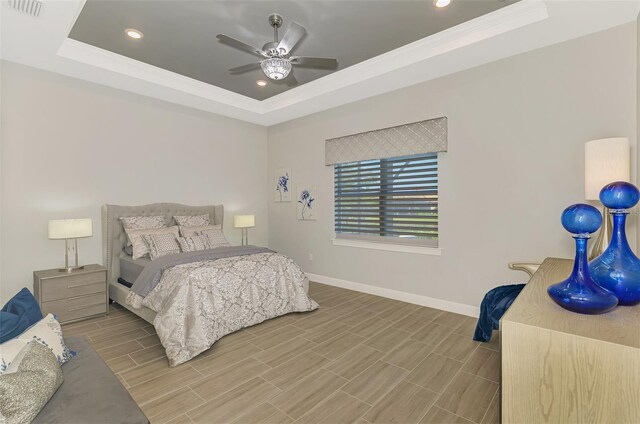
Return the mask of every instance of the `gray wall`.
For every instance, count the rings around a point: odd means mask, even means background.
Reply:
[[[232,227],[233,212],[256,213],[257,227],[250,230],[252,243],[267,244],[267,200],[263,183],[267,176],[266,159],[266,128],[202,112],[23,66],[5,62],[2,66],[2,214],[1,218],[2,260],[0,297],[6,299],[22,287],[32,287],[32,271],[62,266],[65,242],[47,239],[47,223],[50,219],[91,217],[94,224],[94,237],[79,240],[80,262],[85,263],[102,263],[100,206],[106,203],[137,205],[155,202],[175,202],[198,205],[223,203],[226,208],[225,232],[232,242],[240,242],[240,232]]]
[[[294,203],[275,203],[269,198],[269,246],[292,256],[306,272],[477,306],[486,291],[500,284],[525,280],[525,275],[507,270],[507,262],[517,260],[541,261],[548,256],[572,257],[573,241],[560,224],[560,213],[569,204],[584,201],[584,142],[591,139],[624,135],[632,140],[636,157],[636,22],[617,28],[489,64],[439,79],[285,123],[269,128],[269,191],[276,168],[291,167],[294,183],[313,182],[318,186],[318,220],[314,222],[296,221]],[[431,256],[334,246],[331,241],[333,234],[333,169],[323,165],[325,139],[441,116],[448,116],[450,150],[440,156],[440,227],[442,256]]]

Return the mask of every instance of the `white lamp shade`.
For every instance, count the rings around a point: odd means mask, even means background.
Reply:
[[[234,218],[234,227],[237,228],[247,228],[254,227],[255,225],[255,216],[253,215],[235,215]]]
[[[72,239],[88,237],[92,237],[92,219],[66,219],[64,220],[50,220],[48,224],[48,239]]]
[[[585,199],[590,200],[599,200],[599,193],[604,186],[610,183],[618,181],[624,181],[629,182],[630,178],[630,144],[628,138],[618,137],[590,141],[585,144]]]

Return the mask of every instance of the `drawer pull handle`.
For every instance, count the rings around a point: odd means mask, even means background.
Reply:
[[[96,284],[100,284],[100,283],[104,284],[105,282],[104,280],[100,280],[98,281],[94,281],[80,284],[72,285],[68,285],[67,288],[70,289],[86,286]]]
[[[98,291],[98,292],[77,296],[71,297],[62,300],[71,301],[78,299],[84,298],[93,297],[100,294],[106,294],[106,292],[102,291]]]
[[[73,308],[68,309],[68,312],[72,312],[80,310],[89,308],[95,306],[104,305],[104,302],[100,302],[96,303],[79,307]]]

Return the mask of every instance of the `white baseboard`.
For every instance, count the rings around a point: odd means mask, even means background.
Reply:
[[[425,296],[396,290],[355,282],[335,278],[311,273],[305,272],[309,280],[323,284],[329,285],[384,297],[410,303],[434,308],[465,315],[476,318],[479,316],[479,307],[449,301]]]

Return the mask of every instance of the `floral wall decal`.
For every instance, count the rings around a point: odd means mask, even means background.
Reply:
[[[316,211],[317,207],[316,200],[316,189],[315,185],[310,185],[306,186],[302,186],[298,191],[297,204],[297,210],[298,220],[316,220]]]
[[[281,168],[276,171],[275,184],[275,202],[291,202],[291,194],[292,190],[291,185],[291,168]]]

